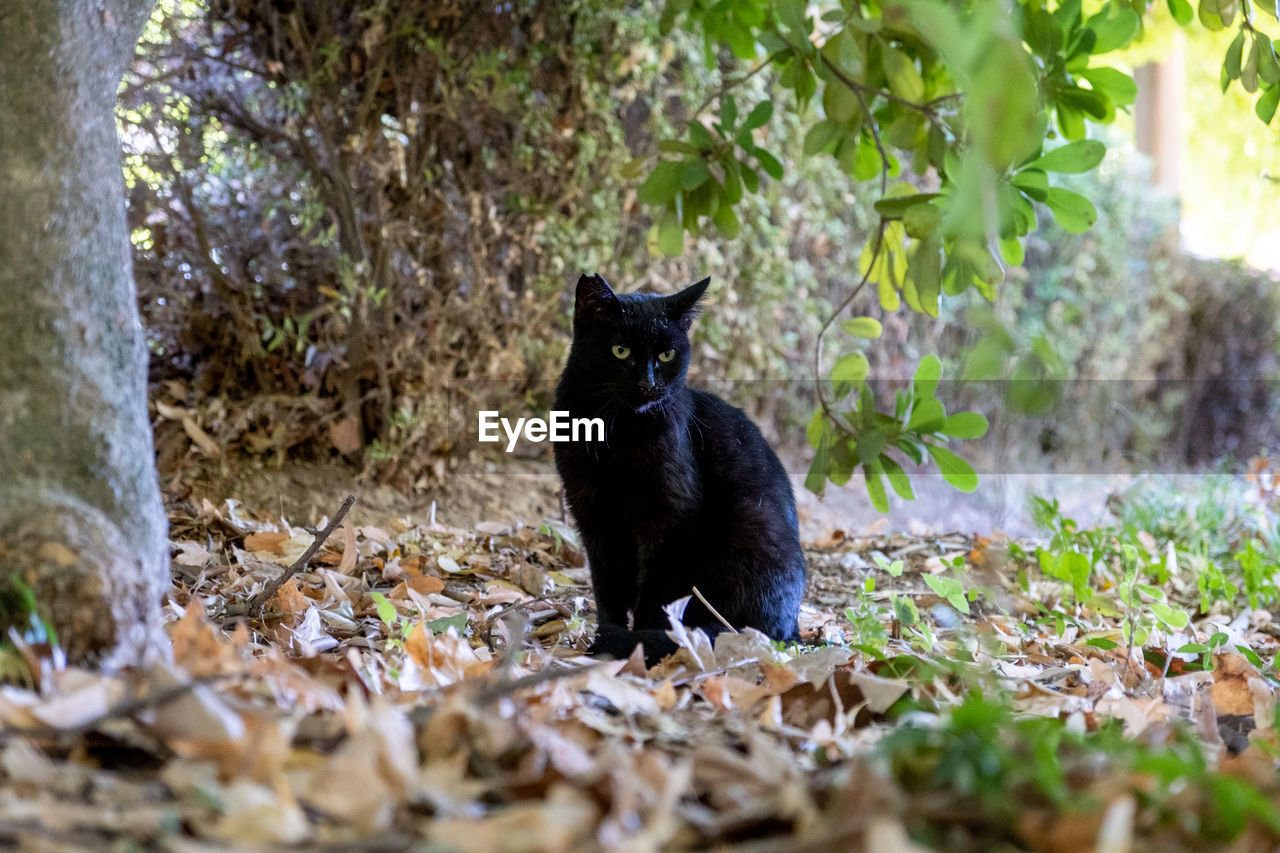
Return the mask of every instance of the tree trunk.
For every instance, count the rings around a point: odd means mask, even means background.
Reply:
[[[160,600],[168,581],[167,525],[158,488],[146,401],[146,353],[132,275],[114,111],[117,86],[154,0],[8,0],[0,4],[0,342],[0,583],[11,589],[17,577],[34,591],[40,614],[57,629],[61,644],[72,659],[102,659],[109,665],[135,662],[161,649]]]

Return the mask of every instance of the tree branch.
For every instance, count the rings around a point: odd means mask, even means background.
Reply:
[[[315,554],[339,525],[356,500],[355,495],[348,495],[328,525],[316,535],[312,543],[289,568],[246,603],[229,605],[219,616],[223,618],[246,615],[259,615],[265,605],[288,580],[306,568],[307,563]]]

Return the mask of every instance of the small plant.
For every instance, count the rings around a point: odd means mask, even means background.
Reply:
[[[378,617],[385,627],[385,646],[387,650],[404,650],[406,641],[413,628],[413,622],[401,616],[391,602],[382,593],[374,591],[370,595],[374,603]]]

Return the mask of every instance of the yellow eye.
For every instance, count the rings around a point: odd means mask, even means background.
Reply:
[[[612,352],[618,359],[625,359],[629,357],[631,351],[628,347],[621,345],[614,345],[612,348]]]
[[[675,356],[675,350],[673,349],[661,353],[657,356],[660,362],[667,363],[671,362]]]

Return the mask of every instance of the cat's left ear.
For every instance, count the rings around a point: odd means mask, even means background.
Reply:
[[[578,281],[575,296],[575,323],[581,321],[589,321],[610,310],[617,304],[617,296],[602,275],[583,273]]]
[[[668,316],[683,330],[687,332],[698,313],[698,303],[712,280],[708,277],[666,298]]]

